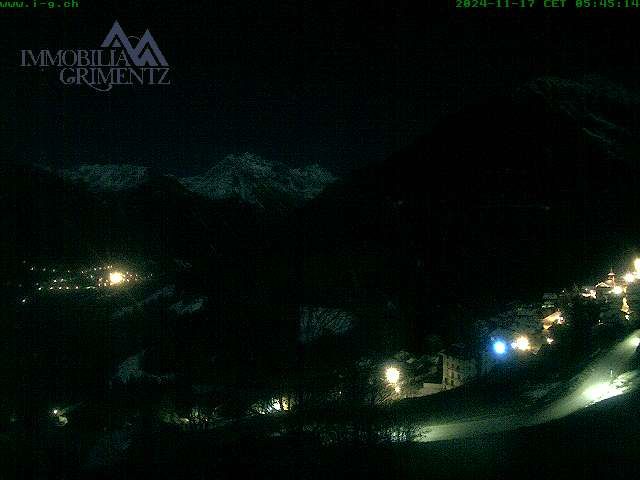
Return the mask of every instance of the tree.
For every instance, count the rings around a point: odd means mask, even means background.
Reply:
[[[591,351],[593,347],[593,328],[598,324],[600,317],[600,308],[596,302],[589,298],[585,298],[580,295],[574,295],[572,299],[563,312],[565,320],[567,324],[567,334],[566,341],[568,341],[569,353],[575,357],[579,357]]]

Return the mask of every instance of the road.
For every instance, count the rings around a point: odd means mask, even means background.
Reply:
[[[640,330],[637,330],[609,350],[599,355],[580,373],[567,383],[564,394],[547,405],[535,407],[508,415],[468,419],[442,424],[423,424],[418,427],[416,441],[426,442],[469,437],[484,434],[502,432],[522,427],[536,425],[564,417],[602,400],[631,391],[640,385],[640,377],[637,371],[628,371],[633,356],[640,341]]]

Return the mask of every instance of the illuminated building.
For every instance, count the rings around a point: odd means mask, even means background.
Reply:
[[[443,364],[442,389],[447,390],[458,387],[488,372],[493,365],[491,358],[485,353],[474,352],[463,344],[455,344],[441,353]]]

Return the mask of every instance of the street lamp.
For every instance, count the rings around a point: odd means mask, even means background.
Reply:
[[[503,340],[498,340],[493,343],[493,349],[496,354],[501,355],[505,354],[506,352],[506,344]]]
[[[524,351],[529,350],[530,348],[530,344],[528,338],[525,336],[520,336],[512,343],[512,347],[519,350]]]
[[[395,385],[399,382],[400,376],[400,372],[397,368],[393,367],[388,367],[385,371],[385,377],[388,383]]]

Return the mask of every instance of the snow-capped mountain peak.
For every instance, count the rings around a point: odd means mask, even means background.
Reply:
[[[61,175],[71,181],[80,181],[85,182],[90,190],[95,191],[120,191],[133,188],[141,184],[149,173],[147,167],[127,164],[96,164],[94,165],[82,165],[75,169],[62,170]]]
[[[278,205],[298,205],[316,196],[330,183],[337,180],[329,171],[317,164],[292,169],[281,162],[271,161],[251,153],[228,155],[201,175],[174,178],[191,192],[212,199],[234,199],[264,207]],[[97,164],[95,165],[82,165],[76,168],[61,171],[61,175],[68,180],[86,183],[89,189],[96,192],[107,191],[121,191],[134,188],[149,180],[149,169],[143,166],[123,164]]]
[[[328,171],[319,165],[310,165],[300,168],[290,168],[279,162],[270,161],[250,153],[235,155],[228,155],[202,175],[181,178],[180,182],[191,191],[207,197],[216,199],[231,198],[237,198],[245,202],[261,205],[276,200],[298,203],[313,198],[321,192],[327,184],[335,181],[335,177]]]

